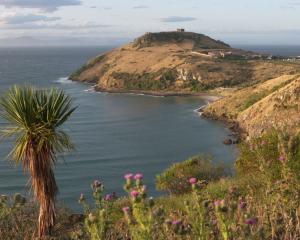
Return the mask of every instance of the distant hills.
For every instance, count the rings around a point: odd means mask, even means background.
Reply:
[[[59,38],[52,37],[42,38],[38,38],[30,36],[21,36],[23,37],[0,38],[0,47],[31,47],[64,46],[95,46],[108,45],[107,43],[109,43],[109,45],[118,45],[122,44],[128,41],[128,39],[102,38],[104,39],[98,38],[100,39],[84,38],[71,38],[67,37]]]

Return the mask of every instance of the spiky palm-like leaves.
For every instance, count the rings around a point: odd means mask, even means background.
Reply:
[[[32,87],[22,87],[14,86],[0,99],[1,115],[8,123],[7,127],[2,130],[2,137],[14,137],[15,143],[13,150],[11,152],[12,159],[17,163],[22,163],[24,171],[29,172],[31,179],[31,184],[34,194],[40,205],[38,232],[40,238],[50,233],[55,221],[55,202],[58,190],[54,175],[53,168],[56,161],[56,154],[73,149],[73,145],[70,140],[67,134],[57,129],[68,119],[75,109],[72,106],[72,99],[62,91],[53,89],[49,90],[39,90]]]

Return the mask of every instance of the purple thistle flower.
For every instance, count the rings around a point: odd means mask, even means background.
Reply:
[[[139,192],[135,190],[134,190],[130,193],[131,197],[136,198],[139,194]]]
[[[104,198],[105,201],[112,201],[114,198],[113,194],[106,194]]]
[[[245,220],[245,223],[248,225],[253,225],[257,224],[258,220],[256,217],[252,217],[254,218],[249,218]]]
[[[180,220],[173,220],[172,223],[172,225],[178,225],[182,224],[182,221]]]
[[[130,208],[128,207],[123,207],[122,210],[124,213],[128,213],[130,210]]]
[[[124,178],[127,180],[131,180],[133,178],[133,174],[132,173],[128,173],[124,175]]]
[[[247,207],[247,203],[245,201],[241,201],[239,204],[239,208],[241,209],[245,209]]]
[[[190,177],[189,182],[191,184],[196,184],[197,182],[197,178],[193,178],[195,177],[191,178]]]
[[[92,186],[94,189],[99,188],[103,185],[102,184],[99,180],[95,180],[92,185]]]
[[[283,163],[287,160],[286,159],[284,155],[282,155],[279,157],[279,161]]]
[[[143,174],[139,173],[137,173],[136,175],[135,173],[134,179],[137,180],[142,180],[143,178]]]
[[[220,207],[225,205],[225,203],[224,199],[222,200],[218,200],[214,201],[215,208],[216,207]]]

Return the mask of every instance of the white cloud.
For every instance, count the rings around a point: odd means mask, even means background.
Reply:
[[[68,6],[81,5],[81,0],[0,0],[0,5],[4,6],[8,8],[9,7],[29,8],[35,8],[40,9],[44,11],[56,11],[59,7]]]
[[[8,25],[16,25],[29,23],[38,22],[50,22],[59,20],[62,18],[56,17],[49,17],[44,15],[28,14],[26,15],[16,15],[8,16],[1,18],[1,21]]]
[[[62,24],[56,23],[58,24],[52,24],[45,22],[26,22],[28,23],[20,24],[12,24],[8,25],[8,24],[1,26],[1,29],[4,30],[4,29],[9,30],[53,30],[57,31],[61,30],[68,31],[79,30],[100,29],[110,27],[110,25],[105,25],[92,23],[72,24]]]

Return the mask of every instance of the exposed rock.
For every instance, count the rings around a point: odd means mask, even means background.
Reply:
[[[228,145],[234,144],[233,143],[232,139],[228,138],[224,140],[223,143],[223,144]]]

